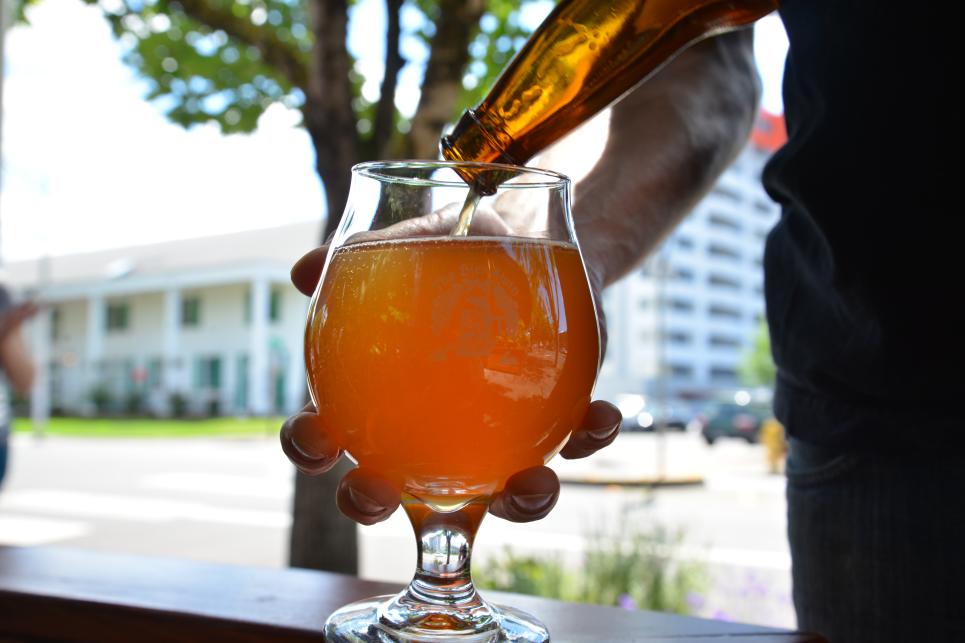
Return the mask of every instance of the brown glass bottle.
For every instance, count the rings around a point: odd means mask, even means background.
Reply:
[[[520,165],[622,96],[681,50],[704,37],[729,31],[757,20],[776,9],[778,0],[561,0],[503,72],[487,96],[477,108],[466,111],[449,135],[442,137],[442,154],[449,160],[499,162]]]

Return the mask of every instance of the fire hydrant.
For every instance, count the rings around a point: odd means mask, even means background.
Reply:
[[[781,464],[787,453],[787,444],[785,438],[784,429],[780,422],[774,417],[770,417],[763,422],[761,428],[760,439],[765,449],[765,451],[769,472],[773,474],[779,473],[781,468]]]

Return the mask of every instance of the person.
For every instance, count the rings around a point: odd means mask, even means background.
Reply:
[[[19,394],[28,394],[32,386],[35,370],[23,337],[22,323],[37,313],[37,305],[31,302],[14,304],[5,286],[0,285],[0,486],[3,481],[6,473],[9,454],[9,438],[11,427],[10,399],[7,389],[7,383]]]
[[[766,460],[769,473],[774,474],[780,473],[782,463],[786,456],[787,452],[787,445],[783,426],[780,423],[775,417],[771,416],[762,421],[760,432],[760,442],[764,447]]]
[[[779,11],[790,41],[784,88],[788,141],[764,169],[765,189],[782,207],[781,218],[768,237],[764,254],[765,298],[776,367],[775,414],[790,436],[787,469],[788,533],[792,558],[793,597],[800,628],[824,634],[833,643],[965,640],[965,618],[958,613],[965,567],[965,510],[956,499],[965,492],[964,427],[954,404],[963,382],[965,309],[945,280],[958,274],[948,171],[938,144],[942,137],[939,99],[946,83],[940,61],[932,56],[940,21],[909,21],[908,6],[822,0],[783,0]],[[690,48],[613,107],[604,151],[595,167],[574,188],[574,219],[592,284],[601,289],[634,268],[696,204],[742,147],[756,115],[759,90],[749,30],[708,39]],[[337,452],[310,429],[314,422],[309,409],[282,428],[283,446],[304,471],[320,471],[331,463]],[[558,493],[558,482],[545,476],[507,486],[506,497]],[[323,256],[310,254],[296,265],[292,277],[305,293],[318,277]],[[394,509],[389,499],[379,495],[367,519],[382,520]],[[366,488],[359,498],[375,498],[377,485],[348,475],[342,486]],[[366,513],[346,498],[339,505],[352,518]],[[934,11],[928,3],[913,10],[918,17]],[[503,517],[527,520],[526,512]],[[591,416],[583,428],[596,428]]]

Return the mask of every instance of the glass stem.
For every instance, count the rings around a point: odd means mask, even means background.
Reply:
[[[488,502],[475,501],[453,511],[444,513],[436,511],[414,498],[405,498],[402,504],[414,528],[417,545],[417,566],[415,575],[406,592],[412,599],[425,603],[471,609],[482,604],[472,583],[470,570],[471,552],[474,539],[479,526],[488,509]]]

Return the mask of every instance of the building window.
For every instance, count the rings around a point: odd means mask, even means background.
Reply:
[[[140,380],[142,376],[138,372],[137,363],[132,359],[127,359],[123,361],[123,386],[125,395],[129,396],[135,392]],[[136,412],[137,402],[134,402],[132,411]]]
[[[129,307],[127,303],[108,303],[106,309],[106,331],[111,332],[125,330],[129,327]]]
[[[709,274],[707,281],[708,285],[714,288],[726,289],[729,290],[738,290],[741,288],[741,284],[739,280],[735,278],[719,274]]]
[[[708,247],[707,251],[709,255],[713,257],[735,261],[740,261],[740,255],[739,251],[731,247],[720,244],[711,243]]]
[[[678,236],[676,241],[678,246],[683,249],[692,249],[694,246],[694,242],[692,238],[684,236]]]
[[[736,370],[732,367],[714,366],[711,367],[709,372],[711,380],[718,381],[731,381],[736,380],[737,376]]]
[[[741,314],[738,309],[728,306],[720,304],[713,304],[708,307],[708,313],[710,317],[722,319],[741,319]]]
[[[243,321],[246,325],[251,323],[252,313],[252,294],[250,288],[245,291],[243,299]]]
[[[741,198],[740,194],[728,187],[719,184],[714,187],[712,193],[726,200],[734,202],[740,202]]]
[[[738,337],[713,334],[709,336],[708,341],[709,346],[717,348],[738,348],[741,346],[741,342]]]
[[[235,407],[236,411],[243,412],[247,411],[248,402],[249,359],[246,353],[238,356],[236,363],[235,402]]]
[[[683,331],[677,331],[671,330],[666,333],[666,338],[669,344],[683,345],[690,344],[693,338],[691,334]]]
[[[201,318],[201,299],[197,295],[183,298],[181,306],[181,323],[183,327],[196,327],[200,326]]]
[[[55,341],[59,339],[61,334],[62,316],[62,312],[60,308],[55,306],[50,310],[50,334],[49,338],[51,341]]]
[[[671,377],[678,379],[689,379],[693,377],[693,367],[689,365],[671,363],[668,365]]]
[[[221,386],[221,358],[218,356],[200,357],[195,360],[195,387],[202,390],[219,390]]]
[[[774,210],[776,206],[773,202],[761,200],[755,200],[753,204],[754,209],[759,213],[764,214],[771,214]]]
[[[708,224],[712,227],[733,232],[740,232],[741,228],[740,224],[732,218],[720,213],[711,213],[708,218]]]
[[[273,288],[270,292],[269,303],[269,320],[272,322],[277,322],[281,320],[282,302],[282,292],[278,289]]]
[[[162,361],[160,357],[155,357],[148,360],[147,363],[145,381],[146,387],[151,390],[160,388],[162,384]]]
[[[672,268],[671,274],[671,278],[676,281],[687,282],[692,282],[694,279],[694,271],[689,268],[676,266]]]
[[[685,299],[676,298],[665,300],[664,305],[674,312],[692,312],[694,308],[693,302]]]

